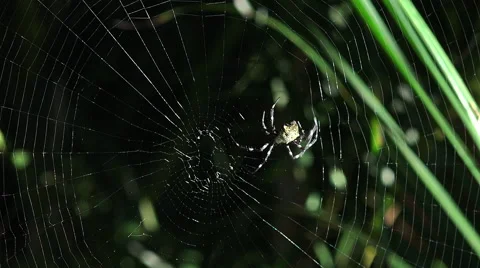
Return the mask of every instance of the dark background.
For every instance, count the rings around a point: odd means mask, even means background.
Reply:
[[[0,12],[0,108],[0,129],[7,145],[2,154],[2,195],[0,199],[0,263],[9,267],[100,267],[132,267],[150,261],[152,267],[159,267],[158,257],[174,266],[188,265],[206,267],[314,267],[318,258],[315,245],[325,245],[338,266],[392,266],[400,257],[411,266],[429,266],[439,260],[448,266],[478,266],[478,259],[439,206],[388,141],[376,149],[371,140],[376,136],[374,115],[343,79],[341,72],[331,65],[336,77],[321,73],[301,51],[274,30],[238,16],[230,4],[168,2],[64,1],[29,1],[7,1]],[[308,26],[313,24],[324,32],[405,129],[416,128],[421,138],[412,148],[436,175],[475,226],[478,221],[478,187],[419,101],[402,99],[397,89],[403,81],[346,1],[263,1],[251,3],[286,24],[314,45]],[[476,97],[479,90],[475,67],[479,55],[476,44],[479,8],[468,1],[416,1],[417,5]],[[278,105],[275,117],[277,129],[290,120],[299,120],[307,132],[313,125],[312,108],[320,123],[319,141],[300,160],[292,161],[283,145],[276,147],[266,165],[257,173],[251,173],[265,157],[265,153],[250,153],[235,146],[232,137],[241,144],[258,147],[274,139],[262,133],[261,112],[268,111],[278,96],[289,105]],[[424,85],[461,136],[466,137],[466,132],[389,17],[384,14]],[[335,188],[330,182],[330,171],[343,170],[347,180],[346,188]],[[387,165],[397,176],[392,187],[384,187],[379,171]],[[304,204],[312,192],[321,197],[321,209],[307,212]],[[12,163],[15,150],[24,150],[31,160],[25,168]],[[272,89],[272,81],[283,81],[286,89],[280,96]],[[334,21],[332,6],[347,19],[344,26]],[[158,222],[154,231],[145,229],[146,221]],[[147,14],[156,17],[154,27],[143,19]],[[148,219],[139,211],[152,204]],[[391,108],[394,101],[401,103],[404,112]],[[329,84],[341,94],[327,95]],[[394,207],[400,212],[397,217],[390,216]]]

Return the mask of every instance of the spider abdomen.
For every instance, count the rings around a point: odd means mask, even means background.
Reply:
[[[288,144],[294,141],[300,137],[300,131],[298,123],[296,121],[292,121],[292,122],[285,124],[277,137],[276,136],[275,143],[278,144]]]

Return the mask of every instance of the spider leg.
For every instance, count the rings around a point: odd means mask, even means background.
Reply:
[[[297,140],[292,143],[295,145],[296,145],[296,147],[301,149],[304,147],[300,144],[300,140]]]
[[[270,135],[270,133],[267,128],[265,124],[265,111],[263,111],[262,118],[262,126],[264,130],[267,135]]]
[[[315,117],[315,122],[314,126],[310,131],[308,137],[308,141],[303,150],[296,155],[293,156],[293,159],[297,159],[301,157],[309,148],[315,144],[318,138],[318,131],[319,131],[317,119]]]
[[[301,136],[304,136],[305,134],[304,130],[299,121],[296,121],[297,125],[298,124],[300,132],[301,132]]]
[[[267,152],[266,156],[261,164],[257,167],[253,173],[256,173],[267,161],[275,145],[275,143],[272,143],[269,148]]]
[[[299,121],[296,121],[297,124],[299,128],[300,134],[299,138],[292,143],[295,144],[298,148],[302,149],[303,147],[300,143],[305,137],[305,132]]]
[[[318,134],[319,130],[318,123],[316,119],[316,117],[314,122],[315,122],[314,126],[310,131],[308,137],[308,141],[306,145],[305,146],[306,149],[310,148],[317,140],[318,138]],[[312,139],[313,137],[313,141]]]
[[[269,143],[265,143],[262,147],[258,148],[250,147],[239,144],[233,137],[229,128],[227,128],[228,131],[232,140],[235,144],[236,146],[248,151],[253,152],[253,151],[258,152],[262,152],[268,147]]]
[[[295,159],[292,151],[289,145],[287,144],[285,145],[288,151],[291,158],[294,159]]]
[[[273,131],[275,131],[274,120],[274,109],[280,98],[277,98],[277,99],[274,104],[273,104],[271,109],[270,111],[270,115],[271,127]]]

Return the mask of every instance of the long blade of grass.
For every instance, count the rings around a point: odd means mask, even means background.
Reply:
[[[352,2],[357,10],[369,27],[375,37],[384,49],[402,75],[409,83],[444,133],[475,179],[480,185],[480,171],[475,162],[471,154],[463,142],[453,129],[439,110],[433,101],[420,84],[416,78],[406,58],[388,29],[371,2],[366,0],[354,0]]]
[[[474,125],[477,131],[477,136],[480,132],[480,110],[476,102],[465,84],[463,80],[434,35],[418,11],[410,0],[405,0],[399,1],[395,0],[401,7],[421,38],[449,82],[461,103],[464,105],[464,108]]]
[[[387,127],[386,132],[390,139],[395,143],[402,154],[430,192],[463,235],[466,240],[472,247],[475,252],[480,256],[480,237],[469,221],[463,214],[458,206],[438,180],[425,165],[422,161],[410,148],[402,137]],[[364,92],[369,90],[367,86],[359,76],[352,70],[348,64],[338,53],[335,49],[322,34],[317,31],[316,36],[321,44],[326,50],[336,64],[343,67],[344,76],[357,88],[362,87]],[[383,106],[380,107],[370,107],[378,115],[381,113],[388,113]],[[396,122],[391,122],[391,124],[396,124]]]
[[[420,38],[416,32],[407,16],[399,6],[398,1],[384,0],[385,5],[394,18],[409,42],[415,50],[417,55],[419,56],[427,67],[450,102],[464,124],[470,133],[471,136],[479,149],[480,147],[480,136],[478,131],[468,115],[464,106],[456,96],[453,90],[449,85],[447,80],[440,70]]]
[[[316,31],[315,36],[331,57],[336,64],[341,67],[344,75],[358,93],[369,107],[374,110],[385,126],[387,127],[386,132],[399,149],[402,154],[411,166],[427,188],[465,238],[475,252],[480,256],[480,237],[470,223],[462,213],[455,202],[431,172],[405,142],[403,132],[393,118],[360,77],[351,69],[347,63],[320,32]],[[303,51],[319,68],[327,62],[306,42],[297,34],[276,19],[270,17],[266,22],[270,28],[275,30],[283,35]]]

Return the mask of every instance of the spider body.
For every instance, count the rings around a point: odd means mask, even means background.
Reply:
[[[261,148],[257,148],[241,145],[232,138],[233,142],[239,147],[246,150],[251,151],[264,152],[268,147],[267,153],[264,159],[255,170],[256,173],[267,161],[274,147],[278,145],[284,145],[287,149],[291,158],[296,159],[300,158],[317,140],[318,136],[318,122],[314,114],[314,125],[307,136],[305,134],[300,122],[295,120],[285,124],[279,131],[276,130],[274,124],[274,109],[279,99],[277,99],[270,111],[270,128],[269,130],[265,124],[265,111],[263,112],[262,119],[262,126],[265,133],[269,136],[273,136],[273,140],[264,144]],[[302,150],[299,153],[294,155],[290,147],[291,143]],[[305,141],[307,143],[303,146],[300,144]],[[230,129],[227,130],[231,135]]]
[[[292,122],[285,124],[275,138],[275,143],[278,144],[288,144],[295,141],[303,135],[300,133],[300,129],[299,124],[297,121],[292,121]]]

